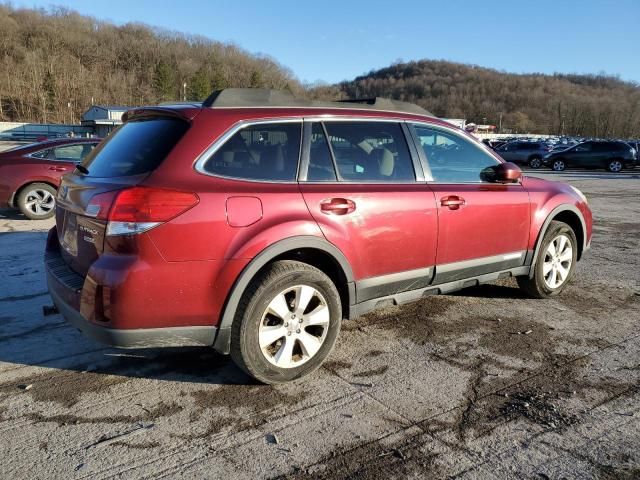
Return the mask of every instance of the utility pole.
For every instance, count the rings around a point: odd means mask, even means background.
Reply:
[[[186,95],[187,81],[183,82],[183,101],[186,102]]]
[[[498,133],[502,133],[502,119],[503,113],[501,112],[499,112],[499,124]]]

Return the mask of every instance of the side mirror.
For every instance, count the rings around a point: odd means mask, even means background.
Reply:
[[[505,162],[497,165],[485,168],[481,173],[481,178],[485,181],[493,183],[517,183],[522,177],[522,171],[518,166],[511,162]]]

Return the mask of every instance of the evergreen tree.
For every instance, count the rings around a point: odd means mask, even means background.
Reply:
[[[170,66],[164,60],[160,60],[156,66],[153,79],[153,87],[157,97],[161,100],[175,100],[175,83],[174,74]]]
[[[250,87],[253,88],[261,88],[263,85],[263,81],[262,76],[259,71],[255,70],[254,70],[251,75],[250,80]]]
[[[213,72],[211,83],[211,89],[215,91],[216,90],[220,90],[229,87],[229,83],[223,74],[219,67],[214,67]]]
[[[188,91],[187,96],[188,100],[201,101],[207,98],[211,92],[210,81],[206,72],[203,68],[200,68],[191,78],[188,84]]]
[[[54,110],[55,108],[57,94],[56,93],[56,89],[55,80],[50,70],[47,70],[44,76],[43,80],[42,89],[44,93],[45,97],[45,108],[48,110]]]

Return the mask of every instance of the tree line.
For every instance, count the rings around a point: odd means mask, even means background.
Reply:
[[[133,106],[186,99],[200,102],[214,90],[229,87],[259,87],[291,90],[296,95],[325,100],[381,96],[417,103],[439,117],[462,118],[474,123],[500,125],[505,133],[539,133],[607,137],[640,138],[640,87],[608,75],[511,74],[477,66],[430,60],[397,63],[336,85],[301,85],[292,72],[270,57],[250,54],[234,44],[217,42],[201,36],[192,36],[133,23],[118,26],[62,8],[38,9],[18,9],[0,4],[0,121],[75,123],[92,104]]]
[[[252,55],[235,45],[218,42],[199,36],[191,36],[138,24],[114,25],[63,8],[39,9],[17,9],[6,4],[0,6],[0,121],[67,123],[79,122],[79,116],[93,104],[134,106],[176,100],[203,100],[214,90],[229,87],[260,87],[292,90],[297,93],[302,87],[291,72],[267,56]]]

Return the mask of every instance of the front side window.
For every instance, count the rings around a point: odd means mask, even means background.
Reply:
[[[244,128],[237,132],[214,153],[204,166],[206,172],[219,175],[250,180],[281,181],[292,181],[296,180],[301,138],[301,123],[270,123],[253,125]]]
[[[400,124],[389,122],[325,122],[325,126],[339,175],[341,180],[351,182],[382,182],[399,183],[415,181],[415,174],[409,150]]]
[[[475,183],[487,181],[483,176],[482,172],[487,168],[497,165],[498,161],[473,142],[458,135],[437,129],[415,125],[415,130],[419,143],[423,150],[428,162],[434,182],[443,183]]]
[[[314,123],[312,127],[309,162],[309,167],[307,175],[307,181],[315,182],[330,181],[336,181],[337,179],[329,145],[321,123]]]

